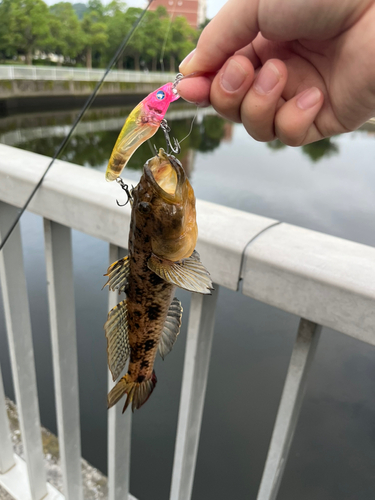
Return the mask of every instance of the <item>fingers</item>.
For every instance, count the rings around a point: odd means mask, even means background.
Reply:
[[[277,137],[286,144],[292,146],[298,146],[310,143],[322,139],[323,135],[319,131],[314,123],[315,119],[322,107],[324,101],[324,97],[322,91],[316,87],[312,87],[300,93],[281,106],[275,117],[275,132]]]
[[[274,121],[278,108],[283,105],[284,101],[281,96],[287,81],[287,70],[285,65],[282,61],[275,59],[268,60],[259,72],[252,86],[243,100],[241,107],[241,120],[247,131],[253,138],[259,141],[272,141],[275,137]]]
[[[203,107],[208,106],[210,102],[209,100],[211,84],[214,77],[214,75],[209,76],[200,76],[189,78],[182,79],[177,86],[177,90],[180,96],[185,100]]]
[[[266,62],[256,78],[251,88],[243,100],[241,108],[241,119],[248,133],[255,139],[259,141],[271,141],[276,137],[289,146],[298,146],[307,144],[324,138],[314,123],[314,121],[322,107],[324,100],[323,92],[315,86],[301,92],[286,102],[281,96],[286,84],[288,75],[286,65],[281,61],[273,59]]]
[[[199,39],[196,50],[186,58],[180,65],[180,71],[185,75],[196,72],[216,72],[223,66],[224,62],[238,50],[246,46],[254,39],[258,32],[257,19],[258,0],[229,0],[203,31]]]
[[[258,141],[270,141],[277,137],[284,143],[291,146],[297,146],[316,141],[324,137],[315,125],[314,121],[322,107],[324,100],[324,95],[318,87],[311,87],[301,92],[287,101],[282,97],[288,78],[288,73],[285,63],[277,59],[269,59],[257,73],[255,80],[253,65],[246,56],[236,54],[228,60],[217,74],[206,77],[200,76],[181,80],[177,87],[179,94],[185,99],[201,106],[205,106],[211,103],[219,114],[232,121],[242,122],[249,134]]]
[[[242,101],[249,89],[253,81],[254,73],[253,66],[247,57],[240,55],[235,55],[229,59],[215,77],[212,83],[210,95],[210,99],[211,103],[219,114],[232,121],[237,122],[241,122],[241,117],[240,110]]]

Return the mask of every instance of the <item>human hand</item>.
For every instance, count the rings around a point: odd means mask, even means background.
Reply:
[[[354,130],[375,114],[375,0],[229,0],[202,32],[196,48],[180,65],[180,71],[185,75],[196,73],[202,75],[183,79],[178,85],[178,92],[185,99],[203,106],[210,104],[224,117],[236,122],[242,122],[249,134],[258,141],[271,141],[276,137],[286,144],[293,146],[304,145],[336,134]]]

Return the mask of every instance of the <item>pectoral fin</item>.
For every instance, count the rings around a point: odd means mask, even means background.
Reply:
[[[104,326],[105,333],[107,340],[107,351],[108,365],[112,375],[113,381],[117,379],[125,365],[130,353],[130,348],[128,334],[127,307],[125,299],[112,309],[108,314],[108,318]]]
[[[210,294],[212,289],[212,281],[208,272],[201,262],[198,252],[194,251],[190,257],[179,262],[172,262],[167,260],[161,259],[154,255],[149,259],[148,264],[149,269],[166,281],[188,291],[201,293],[204,294]]]
[[[103,287],[108,286],[110,291],[114,291],[118,289],[122,293],[125,289],[126,285],[130,267],[129,260],[128,256],[125,257],[115,262],[108,268],[107,273],[103,276],[108,276],[108,280]]]
[[[175,297],[172,301],[170,305],[165,323],[163,328],[162,335],[160,339],[158,348],[160,356],[164,359],[167,354],[171,351],[176,340],[180,330],[182,313],[183,310],[180,301]]]

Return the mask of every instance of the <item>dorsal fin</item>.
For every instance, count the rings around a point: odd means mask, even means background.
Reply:
[[[164,359],[167,354],[171,351],[179,333],[180,332],[181,320],[183,310],[180,301],[175,297],[172,301],[170,305],[163,329],[158,348],[160,356]]]
[[[119,290],[119,292],[124,292],[127,282],[130,266],[129,259],[126,255],[125,257],[115,262],[108,268],[107,273],[103,276],[108,276],[108,280],[103,287],[108,286],[111,291]]]
[[[107,354],[108,366],[111,372],[113,380],[114,382],[118,377],[125,366],[125,365],[130,353],[130,348],[128,336],[128,329],[127,310],[126,299],[125,299],[108,312],[108,318],[104,326],[105,333],[107,340]]]
[[[208,272],[201,262],[198,252],[194,251],[190,257],[179,262],[174,262],[162,259],[154,255],[152,255],[148,262],[149,269],[166,281],[188,291],[201,293],[204,294],[210,294],[212,289],[212,281]]]

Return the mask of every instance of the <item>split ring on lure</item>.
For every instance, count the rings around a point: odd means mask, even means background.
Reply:
[[[135,107],[126,120],[113,149],[107,168],[105,176],[107,181],[113,181],[120,175],[130,158],[137,149],[141,145],[155,134],[162,123],[170,103],[180,98],[175,87],[182,77],[179,73],[174,82],[167,83],[150,94]]]

